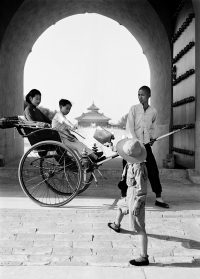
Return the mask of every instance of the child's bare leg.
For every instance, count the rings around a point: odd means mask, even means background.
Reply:
[[[123,214],[121,209],[119,208],[118,207],[116,218],[114,223],[108,223],[108,226],[112,229],[117,232],[120,232],[120,224],[124,216],[124,214]]]
[[[140,244],[141,254],[139,258],[135,259],[134,259],[128,262],[132,265],[138,266],[142,266],[149,265],[149,262],[147,253],[148,239],[145,231],[142,231],[138,232],[138,235]]]
[[[116,220],[115,218],[115,223],[118,227],[119,226],[124,216],[124,213],[123,215],[122,211],[120,207],[117,211]]]
[[[142,231],[138,232],[139,241],[141,249],[141,256],[146,257],[147,255],[148,237],[147,239],[147,236],[146,231]]]

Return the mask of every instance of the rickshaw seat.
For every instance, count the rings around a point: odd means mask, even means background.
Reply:
[[[34,129],[27,128],[23,128],[27,138],[28,138],[29,142],[30,142],[31,146],[37,143],[44,141],[51,141],[62,142],[59,133],[55,130],[49,128],[39,129],[37,129],[37,128],[33,130]]]

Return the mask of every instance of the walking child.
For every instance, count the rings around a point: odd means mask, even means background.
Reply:
[[[145,228],[145,204],[147,192],[147,178],[148,176],[145,161],[147,154],[146,150],[142,142],[136,139],[127,138],[122,140],[118,142],[116,147],[118,153],[123,159],[127,161],[127,164],[124,169],[123,176],[127,170],[126,182],[128,187],[127,192],[127,196],[118,202],[118,208],[116,218],[114,223],[108,223],[108,226],[116,232],[120,232],[120,225],[124,215],[129,215],[129,229],[137,233],[139,237],[139,241],[140,245],[141,253],[140,257],[136,259],[130,260],[130,264],[134,265],[139,266],[149,265],[149,262],[147,252],[148,240]]]

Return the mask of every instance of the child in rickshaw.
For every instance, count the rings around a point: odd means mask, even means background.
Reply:
[[[95,162],[99,162],[105,159],[104,155],[103,157],[103,152],[99,152],[95,153],[89,148],[75,137],[70,131],[76,130],[77,126],[72,124],[66,117],[69,113],[71,109],[72,105],[70,101],[65,99],[60,99],[59,104],[60,111],[56,113],[53,119],[52,120],[52,128],[56,129],[59,133],[63,143],[69,147],[76,151],[76,152],[79,157],[82,153],[84,149],[86,150],[88,155],[94,163]]]

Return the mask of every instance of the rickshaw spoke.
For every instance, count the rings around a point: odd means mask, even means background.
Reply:
[[[37,143],[28,150],[21,159],[19,167],[19,180],[23,190],[28,197],[41,206],[61,206],[71,201],[77,194],[82,182],[82,168],[78,157],[71,149],[62,145],[61,143],[52,141],[47,141],[45,142]]]

